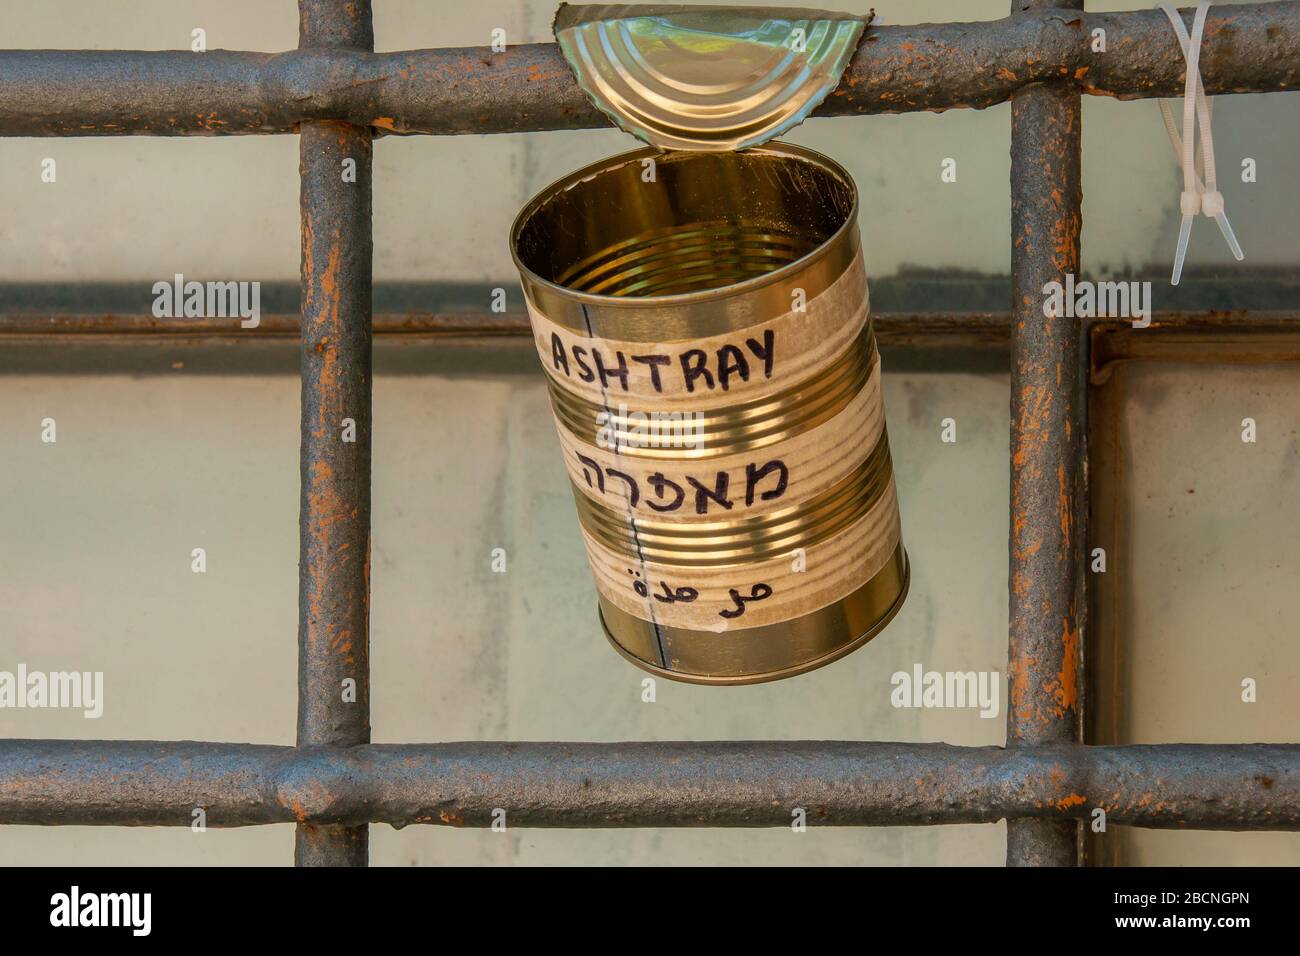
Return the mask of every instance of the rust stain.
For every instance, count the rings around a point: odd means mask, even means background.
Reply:
[[[1016,570],[1012,577],[1012,587],[1015,594],[1019,596],[1024,596],[1028,593],[1032,584],[1032,578]]]
[[[1062,714],[1075,710],[1077,699],[1077,677],[1078,629],[1072,625],[1071,619],[1067,617],[1063,622],[1062,645],[1062,666],[1058,675],[1057,690],[1057,699]]]
[[[346,507],[337,489],[327,485],[321,491],[313,491],[308,497],[310,508],[310,519],[312,526],[312,537],[323,549],[329,546],[328,532],[332,525],[348,517]],[[311,468],[315,469],[315,462]]]
[[[1062,551],[1068,553],[1071,539],[1072,513],[1071,496],[1064,464],[1059,464],[1058,469],[1058,498],[1059,520],[1062,537]]]
[[[332,300],[333,310],[332,314],[327,310],[322,313],[321,319],[325,320],[327,316],[333,318],[337,317],[337,312],[339,292],[338,285],[338,276],[341,253],[341,247],[336,243],[330,247],[326,268],[321,275],[320,282],[321,290],[327,298]]]
[[[1059,809],[1067,809],[1071,807],[1080,805],[1086,803],[1086,798],[1079,794],[1075,793],[1071,793],[1066,796],[1051,803]]]
[[[302,245],[302,276],[306,281],[315,274],[313,250],[314,242],[314,218],[309,208],[303,214],[301,227]],[[306,294],[310,295],[309,285],[306,289]]]
[[[1032,714],[1032,710],[1028,704],[1029,698],[1029,678],[1037,659],[1030,655],[1013,656],[1009,663],[1009,669],[1008,679],[1010,691],[1010,707],[1022,719],[1026,719]]]
[[[298,823],[305,823],[307,819],[307,812],[300,800],[296,799],[289,801],[283,795],[278,798],[280,805],[290,809]]]
[[[1038,457],[1037,452],[1047,444],[1047,416],[1053,404],[1051,394],[1045,386],[1030,384],[1023,385],[1020,392],[1020,425],[1012,459],[1013,466],[1020,471],[1021,481],[1033,481],[1036,471],[1025,467]]]
[[[444,823],[452,826],[459,827],[464,826],[464,819],[462,815],[452,811],[442,810],[438,815],[440,820]]]
[[[1038,553],[1041,548],[1042,541],[1036,540],[1031,543],[1023,547],[1014,549],[1014,554],[1017,561],[1022,561]]]

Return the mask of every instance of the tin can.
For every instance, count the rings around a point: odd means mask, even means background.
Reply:
[[[705,684],[740,684],[784,678],[827,664],[866,643],[894,617],[906,596],[910,572],[902,538],[858,226],[857,190],[844,168],[811,150],[773,143],[736,153],[638,150],[583,168],[545,189],[520,212],[510,236],[597,590],[601,622],[612,645],[634,664],[663,677]]]

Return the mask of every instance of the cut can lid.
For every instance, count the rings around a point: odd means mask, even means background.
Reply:
[[[870,18],[818,9],[663,5],[573,5],[561,3],[553,28],[561,50],[587,97],[621,129],[662,150],[731,151],[759,145],[799,125],[838,84]]]

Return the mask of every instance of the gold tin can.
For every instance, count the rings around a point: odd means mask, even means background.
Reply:
[[[510,237],[599,596],[600,619],[613,646],[635,664],[661,677],[706,684],[741,684],[789,677],[829,663],[864,644],[894,617],[906,596],[910,570],[903,544],[857,220],[857,190],[845,169],[817,152],[771,143],[738,153],[638,150],[582,168],[542,191],[518,215]]]

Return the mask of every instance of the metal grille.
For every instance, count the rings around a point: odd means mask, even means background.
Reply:
[[[181,742],[0,740],[0,824],[188,825],[197,806],[215,827],[296,822],[298,864],[366,864],[369,822],[489,826],[494,808],[507,808],[511,826],[788,826],[791,806],[807,807],[819,825],[889,825],[1008,821],[1008,864],[1077,864],[1082,822],[1099,806],[1112,824],[1170,828],[1300,830],[1300,745],[1087,746],[1081,743],[1083,589],[1086,322],[1042,318],[1038,289],[1079,270],[1081,93],[1128,98],[1181,95],[1184,60],[1161,12],[1084,13],[1081,1],[1017,2],[1007,20],[869,29],[839,88],[817,115],[852,115],[1012,104],[1012,300],[1009,330],[981,317],[959,335],[1009,337],[1011,356],[1010,702],[1006,748],[870,742],[534,743],[370,744],[368,662],[372,315],[371,160],[375,132],[448,134],[589,128],[607,124],[581,93],[554,45],[374,53],[370,0],[300,0],[300,46],[290,53],[70,51],[0,51],[0,136],[289,133],[300,136],[302,253],[299,697],[297,747]],[[1208,94],[1289,90],[1300,80],[1300,2],[1215,7],[1207,23],[1201,69]],[[906,323],[892,335],[916,339],[952,326],[935,320]],[[332,425],[346,416],[357,422],[356,444],[334,442]],[[1094,54],[1087,40],[1097,27],[1107,31],[1107,52]],[[357,681],[357,702],[342,703],[339,686],[348,677]],[[343,157],[357,160],[356,184],[340,182]]]

